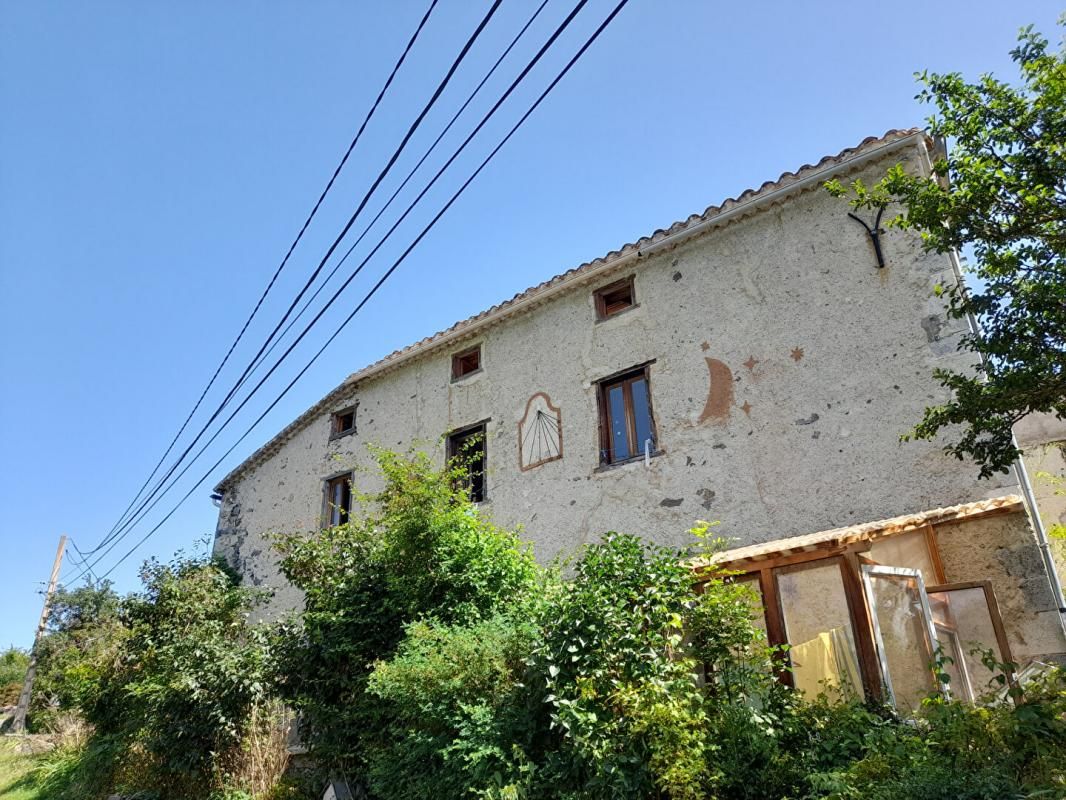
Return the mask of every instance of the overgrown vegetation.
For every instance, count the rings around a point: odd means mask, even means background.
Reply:
[[[774,656],[762,638],[750,589],[724,575],[710,575],[697,593],[685,554],[655,547],[632,535],[609,534],[580,554],[567,573],[539,566],[516,532],[493,525],[465,497],[460,467],[437,471],[426,456],[377,453],[385,485],[345,526],[277,538],[284,572],[305,594],[301,613],[273,627],[248,622],[258,595],[241,587],[227,567],[201,558],[145,565],[142,592],[118,599],[107,585],[62,592],[42,656],[41,697],[35,698],[33,724],[66,730],[60,745],[17,782],[17,790],[41,800],[106,797],[113,792],[141,798],[294,798],[318,796],[324,774],[342,776],[377,800],[426,798],[719,800],[986,799],[1063,796],[1066,789],[1066,679],[1058,670],[1020,693],[1018,702],[977,709],[931,697],[915,721],[901,721],[888,708],[800,698],[773,679]],[[319,770],[305,791],[286,778],[286,707],[302,714],[301,736]],[[720,545],[705,523],[695,529],[695,551],[706,554]]]
[[[147,798],[207,797],[228,790],[234,777],[262,785],[263,765],[272,761],[254,746],[270,739],[271,726],[285,725],[270,692],[268,630],[249,623],[249,612],[257,599],[225,565],[203,558],[178,558],[168,564],[148,561],[141,570],[142,591],[120,599],[106,583],[57,592],[47,636],[42,643],[31,721],[35,730],[56,732],[59,746],[39,762],[32,775],[41,797],[78,799],[127,793]],[[267,780],[276,783],[285,764],[279,765]],[[272,750],[284,753],[284,747],[273,744]]]
[[[17,701],[20,694],[29,660],[28,653],[13,646],[0,653],[0,706],[14,705]]]
[[[347,526],[281,538],[284,571],[306,594],[304,613],[286,624],[280,640],[279,676],[286,701],[303,712],[303,737],[323,764],[381,800],[417,798],[760,798],[986,798],[1056,796],[1066,791],[1066,681],[1058,671],[1019,697],[1019,703],[978,709],[932,697],[917,721],[902,721],[889,709],[857,703],[803,700],[774,680],[772,655],[755,620],[751,591],[723,575],[712,576],[697,594],[684,554],[654,547],[631,535],[609,534],[583,552],[565,580],[557,570],[537,567],[515,533],[491,525],[465,497],[455,471],[436,472],[425,457],[378,453],[386,485]],[[704,554],[719,545],[703,524],[693,531]]]
[[[959,74],[919,73],[921,102],[934,104],[936,111],[929,121],[930,133],[950,141],[950,154],[934,161],[932,181],[896,166],[873,187],[856,180],[848,189],[835,180],[826,185],[833,194],[850,197],[853,208],[882,210],[897,202],[903,209],[887,224],[919,232],[927,249],[940,253],[972,251],[968,286],[941,286],[952,319],[976,318],[981,332],[964,334],[958,346],[980,358],[980,372],[935,371],[935,376],[953,395],[947,404],[929,407],[911,435],[928,440],[959,425],[957,439],[945,448],[957,457],[975,459],[983,477],[1007,471],[1019,453],[1012,436],[1013,424],[1031,413],[1050,413],[1066,419],[1066,147],[1066,48],[1050,52],[1048,40],[1028,27],[1021,32],[1018,46],[1011,54],[1021,73],[1021,86],[1012,86],[987,74],[970,84]]]

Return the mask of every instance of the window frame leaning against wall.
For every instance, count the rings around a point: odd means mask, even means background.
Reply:
[[[654,359],[610,375],[595,382],[599,425],[599,463],[601,468],[638,461],[645,457],[644,441],[651,440],[648,456],[656,456],[662,452],[658,435],[651,392],[650,369]],[[615,421],[618,410],[612,402],[611,391],[620,388],[621,408],[626,441],[626,455],[620,458],[615,448]],[[641,412],[647,416],[644,426],[648,434],[642,442],[637,417]],[[643,410],[636,398],[640,390],[634,387],[643,382]]]
[[[330,528],[347,522],[351,515],[354,493],[353,489],[354,471],[345,471],[326,477],[323,482],[322,528]],[[340,498],[336,496],[340,491]],[[334,502],[339,499],[339,503]]]
[[[455,458],[465,455],[464,449],[474,442],[480,451],[480,469],[469,474],[465,487],[472,503],[482,503],[488,500],[487,470],[488,462],[487,431],[490,420],[486,419],[475,423],[451,430],[446,434],[446,458],[449,465]]]

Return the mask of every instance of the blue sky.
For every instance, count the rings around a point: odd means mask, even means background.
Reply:
[[[429,1],[148,3],[91,2],[15,2],[6,4],[0,39],[0,504],[0,644],[29,645],[57,538],[66,532],[85,550],[106,534],[160,456],[239,328],[327,179]],[[613,25],[299,384],[216,472],[220,476],[355,369],[583,261],[889,128],[920,124],[927,112],[914,102],[916,69],[1014,75],[1008,56],[1018,27],[1031,22],[1058,41],[1053,3],[1030,1],[720,3],[674,0],[631,0]],[[249,332],[248,344],[260,342],[319,259],[489,4],[487,0],[442,0],[315,223]],[[217,444],[145,521],[154,524],[282,388],[477,162],[465,156],[336,307]],[[534,8],[531,0],[506,0],[407,152],[419,156]],[[120,591],[135,588],[140,560],[191,548],[215,528],[209,481],[113,576]],[[615,2],[591,0],[573,28],[470,153],[481,158]],[[569,0],[553,0],[501,71],[508,82],[571,5]],[[464,136],[488,106],[483,99],[460,126]],[[234,363],[243,366],[255,349],[240,349]],[[120,547],[99,566],[106,570],[127,547]]]

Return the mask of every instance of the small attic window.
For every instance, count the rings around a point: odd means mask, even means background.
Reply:
[[[356,405],[349,408],[333,413],[331,419],[331,439],[355,433],[356,429]]]
[[[477,372],[481,369],[481,344],[452,356],[452,380],[458,379],[470,374]]]
[[[636,306],[635,300],[633,275],[624,279],[608,285],[598,290],[594,294],[597,316],[599,320],[606,319]]]

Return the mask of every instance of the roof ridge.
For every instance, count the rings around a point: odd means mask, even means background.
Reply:
[[[835,155],[826,155],[814,165],[805,164],[794,172],[786,171],[775,180],[767,180],[757,188],[748,188],[736,197],[727,198],[717,205],[708,206],[701,214],[694,214],[683,220],[675,222],[665,229],[658,229],[651,234],[570,269],[517,293],[513,296],[405,347],[396,350],[348,376],[341,386],[355,381],[369,371],[406,353],[414,348],[427,344],[453,331],[505,308],[514,302],[557,283],[589,267],[606,262],[633,249],[641,250],[642,245],[654,243],[658,238],[682,232],[690,227],[731,209],[772,189],[785,188],[813,170],[819,170],[831,163],[843,163],[870,145],[898,140],[922,132],[919,128],[891,129],[880,137],[868,136],[857,146],[846,148]]]
[[[554,287],[577,282],[585,276],[592,277],[611,268],[615,262],[628,256],[641,256],[646,248],[673,237],[682,236],[703,224],[712,222],[778,191],[783,191],[830,166],[844,166],[855,157],[882,147],[899,143],[922,132],[919,127],[891,129],[881,136],[867,136],[858,145],[846,148],[834,155],[826,155],[813,165],[805,164],[794,171],[786,171],[775,180],[768,180],[756,188],[748,188],[735,197],[727,198],[716,205],[710,205],[700,214],[695,214],[593,259],[556,275],[478,313],[459,321],[444,329],[394,351],[353,373],[238,465],[217,484],[216,491],[221,490],[248,467],[266,457],[321,409],[352,389],[360,381],[395,366],[437,344],[442,345],[451,338],[473,333],[478,323],[497,316],[526,302],[532,302]]]

